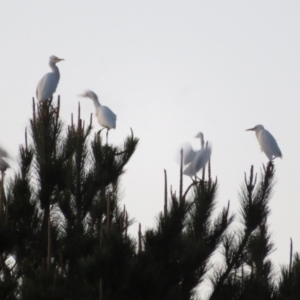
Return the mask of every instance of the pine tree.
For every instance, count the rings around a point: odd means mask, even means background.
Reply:
[[[217,181],[212,180],[209,173],[209,177],[206,181],[204,175],[202,179],[195,179],[185,192],[182,191],[182,169],[180,176],[180,188],[179,197],[172,191],[170,204],[167,200],[167,189],[165,193],[165,201],[164,212],[159,215],[156,228],[148,230],[145,232],[134,268],[132,276],[133,293],[130,299],[190,299],[193,294],[194,289],[202,280],[207,271],[208,263],[211,256],[220,244],[225,233],[233,219],[229,212],[229,206],[225,208],[216,218],[211,217],[216,205]],[[192,190],[191,197],[188,196],[191,189]]]
[[[293,243],[291,238],[290,251],[290,259],[289,266],[283,266],[281,269],[281,277],[278,286],[278,296],[275,300],[294,300],[299,299],[300,291],[300,254],[298,253],[293,254]]]
[[[213,279],[213,291],[210,297],[211,300],[216,299],[272,299],[274,292],[274,287],[272,283],[272,263],[267,258],[273,249],[273,245],[268,230],[267,220],[270,210],[268,204],[271,198],[275,171],[273,163],[269,162],[261,175],[260,181],[257,184],[257,177],[254,173],[252,166],[248,181],[245,174],[245,184],[240,195],[241,209],[240,216],[242,223],[237,232],[231,232],[224,238],[223,243],[224,255],[226,264],[224,269],[219,271]]]
[[[0,299],[11,300],[63,299],[134,300],[203,299],[220,300],[255,299],[290,300],[299,299],[300,283],[300,263],[299,254],[293,254],[292,247],[289,267],[282,267],[280,278],[276,280],[269,255],[274,249],[268,225],[269,205],[274,184],[275,170],[273,163],[269,162],[258,179],[252,167],[239,196],[241,208],[239,214],[231,212],[229,202],[220,212],[216,212],[218,185],[217,179],[212,179],[210,163],[203,171],[201,178],[193,178],[187,189],[183,192],[183,175],[181,163],[179,190],[178,194],[172,190],[168,198],[167,174],[165,170],[165,193],[163,210],[158,216],[155,226],[143,232],[139,223],[138,238],[128,235],[128,229],[133,222],[124,206],[120,206],[119,184],[126,165],[136,150],[139,140],[132,134],[126,138],[122,147],[105,144],[97,133],[92,137],[92,118],[87,126],[80,116],[80,105],[78,109],[78,118],[66,127],[60,118],[60,99],[55,103],[48,101],[37,103],[33,102],[33,115],[25,134],[25,142],[19,151],[19,170],[8,183],[2,170],[0,186]],[[208,276],[212,276],[213,289],[210,296],[197,295],[195,288]],[[211,274],[213,253],[223,249],[224,265]],[[237,227],[230,226],[234,220],[241,222]]]
[[[124,168],[134,152],[139,140],[132,135],[126,139],[123,148],[102,144],[101,138],[97,135],[90,142],[91,122],[85,130],[85,124],[80,118],[80,108],[78,112],[78,120],[76,125],[72,122],[64,134],[64,126],[59,116],[60,99],[54,107],[52,101],[33,103],[33,116],[30,122],[30,143],[25,135],[25,146],[20,147],[20,170],[9,184],[7,200],[3,201],[1,215],[1,269],[4,276],[1,285],[2,299],[99,299],[99,294],[105,298],[118,297],[119,289],[115,289],[116,284],[124,274],[129,262],[128,257],[135,255],[134,240],[126,234],[131,223],[126,210],[119,207],[118,200],[118,185],[120,176],[124,173]]]

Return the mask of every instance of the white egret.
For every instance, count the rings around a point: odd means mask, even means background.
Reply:
[[[182,145],[183,153],[183,161],[184,165],[185,165],[191,162],[195,157],[198,151],[194,151],[190,143],[185,143],[187,144]],[[200,139],[201,149],[204,147],[204,136],[202,132],[200,132],[194,137]]]
[[[43,76],[41,80],[39,82],[37,86],[36,93],[37,99],[40,101],[45,101],[51,98],[56,90],[60,77],[59,69],[56,65],[57,62],[64,60],[59,58],[55,56],[51,56],[49,61],[49,65],[52,70],[52,72],[50,72]]]
[[[194,152],[194,157],[184,171],[183,174],[189,176],[196,176],[197,173],[203,168],[204,168],[210,159],[211,153],[212,150],[211,145],[206,145],[206,147],[204,147],[204,136],[202,132],[200,132],[194,137],[199,138],[200,138],[201,148],[199,151]],[[189,153],[189,158],[192,157],[191,153],[190,155]]]
[[[187,167],[184,171],[183,174],[185,175],[192,176],[196,176],[197,173],[203,168],[204,168],[210,159],[211,153],[212,150],[211,145],[208,145],[204,148],[203,148],[197,152],[195,157],[193,160]]]
[[[255,131],[257,139],[259,143],[261,149],[266,155],[270,161],[278,157],[282,158],[282,154],[280,149],[275,139],[272,134],[261,125],[256,125],[255,127],[245,130],[248,131]]]
[[[116,127],[116,115],[112,112],[110,108],[103,106],[99,103],[98,97],[93,91],[89,90],[88,90],[79,96],[83,97],[87,97],[91,99],[92,99],[93,103],[94,103],[96,116],[98,120],[98,123],[104,128],[99,131],[100,132],[105,128],[107,129],[106,136],[106,144],[108,140],[108,131],[111,129],[115,129]]]

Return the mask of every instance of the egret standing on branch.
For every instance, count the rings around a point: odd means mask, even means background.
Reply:
[[[184,165],[188,164],[193,161],[198,151],[194,151],[191,144],[189,143],[184,143],[181,148],[183,149],[183,161]],[[194,137],[200,139],[201,150],[204,146],[204,136],[202,132],[200,132]]]
[[[43,76],[41,80],[39,82],[37,86],[36,95],[38,100],[41,101],[45,101],[51,98],[56,90],[60,77],[59,69],[56,65],[57,62],[64,60],[59,58],[55,56],[51,56],[49,61],[49,65],[52,70],[52,72],[50,72]]]
[[[192,152],[187,153],[187,156],[184,156],[184,161],[188,161],[187,157],[191,158],[194,156],[190,163],[184,171],[183,174],[189,176],[196,176],[197,173],[202,169],[203,169],[210,159],[211,153],[212,150],[211,145],[206,145],[206,147],[204,147],[204,136],[202,132],[199,132],[195,137],[200,139],[201,145],[201,149],[198,151],[194,152],[194,155],[191,154]]]
[[[99,134],[105,127],[107,129],[106,136],[106,144],[108,141],[108,131],[111,129],[115,129],[116,127],[116,115],[112,112],[110,108],[103,106],[99,103],[98,96],[92,91],[88,90],[79,96],[83,97],[87,97],[91,99],[92,99],[93,103],[94,103],[96,116],[98,120],[98,123],[104,128],[98,131]]]
[[[271,161],[277,157],[278,157],[282,158],[282,154],[277,143],[275,139],[270,132],[265,129],[262,125],[256,125],[255,127],[245,130],[248,131],[255,131],[257,139],[259,143],[261,149],[266,155],[270,161]]]

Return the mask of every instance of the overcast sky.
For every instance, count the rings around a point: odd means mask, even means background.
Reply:
[[[254,132],[245,132],[245,129],[261,124],[275,136],[284,157],[275,161],[277,182],[274,195],[270,203],[271,211],[269,222],[277,250],[271,255],[279,263],[288,263],[290,236],[294,241],[294,249],[300,250],[300,208],[299,201],[300,165],[299,152],[300,120],[299,116],[300,42],[300,5],[299,1],[185,1],[0,1],[1,66],[0,71],[0,141],[16,158],[19,146],[24,140],[24,131],[32,112],[32,101],[38,81],[49,69],[48,64],[49,56],[54,55],[66,59],[58,64],[61,76],[56,95],[61,94],[61,117],[69,124],[71,113],[77,114],[78,100],[81,104],[83,118],[88,122],[90,114],[95,112],[91,99],[78,99],[77,95],[87,89],[91,89],[98,94],[101,104],[109,106],[117,115],[117,129],[110,131],[109,141],[119,146],[132,129],[140,141],[138,148],[127,167],[127,171],[122,180],[124,195],[122,202],[136,221],[131,232],[136,233],[140,221],[144,230],[155,224],[155,218],[162,209],[164,192],[163,169],[168,171],[168,185],[178,190],[179,168],[174,159],[181,143],[185,141],[191,141],[196,149],[200,142],[193,137],[201,130],[206,139],[212,142],[212,174],[219,178],[218,211],[230,200],[232,211],[239,211],[238,195],[244,176],[252,164],[257,172],[268,159],[260,151]],[[94,118],[94,130],[98,131],[100,127]],[[184,178],[185,187],[190,183],[190,178]]]

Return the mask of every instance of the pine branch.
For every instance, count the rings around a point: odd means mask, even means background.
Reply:
[[[244,225],[245,225],[244,231],[234,254],[232,254],[232,259],[227,261],[226,269],[219,277],[215,284],[214,289],[210,297],[211,300],[218,299],[219,295],[222,291],[225,282],[235,265],[237,265],[242,256],[251,235],[266,219],[269,213],[268,203],[272,192],[274,173],[274,167],[271,161],[269,162],[267,168],[265,169],[257,188],[255,190],[256,180],[256,176],[253,175],[253,166],[251,167],[249,181],[245,178],[245,187],[241,195],[241,200],[242,208],[241,213]]]

